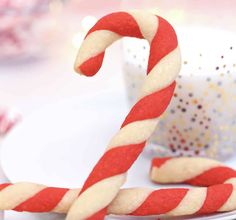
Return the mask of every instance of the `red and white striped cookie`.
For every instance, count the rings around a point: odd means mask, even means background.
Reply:
[[[98,72],[102,64],[106,48],[115,41],[125,36],[139,38],[147,39],[150,44],[150,53],[147,71],[147,76],[143,85],[140,98],[131,110],[125,119],[118,133],[112,138],[106,151],[94,168],[87,179],[82,189],[78,198],[72,206],[67,216],[67,220],[90,219],[103,219],[107,212],[107,207],[117,194],[120,188],[125,182],[127,172],[142,151],[147,140],[153,132],[160,116],[166,109],[172,97],[175,86],[175,79],[180,69],[181,63],[181,58],[176,35],[174,29],[167,21],[160,17],[150,13],[142,11],[134,11],[130,12],[118,12],[110,14],[100,19],[91,29],[86,36],[79,51],[75,64],[75,70],[80,73],[87,76],[92,76]]]
[[[152,181],[159,183],[184,183],[197,186],[210,186],[218,184],[227,183],[231,183],[236,185],[236,171],[231,168],[226,166],[218,161],[206,158],[196,157],[176,157],[172,158],[157,158],[153,159],[150,173],[150,177]]]
[[[236,193],[231,184],[223,184],[221,185],[217,185],[206,188],[200,188],[188,189],[184,188],[162,189],[157,190],[141,188],[126,189],[120,190],[117,196],[109,206],[108,209],[108,214],[139,216],[149,216],[165,214],[166,215],[175,216],[195,214],[207,214],[217,212],[236,210]],[[72,189],[49,187],[43,185],[21,182],[23,183],[11,184],[4,184],[0,185],[0,210],[9,210],[33,212],[48,212],[67,213],[69,209],[78,196],[80,189]]]

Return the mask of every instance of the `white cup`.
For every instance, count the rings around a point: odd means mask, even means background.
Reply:
[[[162,149],[163,154],[192,156],[197,155],[206,156],[223,160],[233,154],[236,149],[236,66],[236,33],[224,31],[223,30],[192,26],[177,28],[177,32],[182,55],[182,68],[178,78],[174,96],[168,108],[162,117],[150,142],[155,150]],[[128,95],[131,105],[135,102],[139,94],[140,88],[145,78],[149,47],[148,43],[144,40],[132,39],[123,39],[124,63],[124,75],[127,87]]]

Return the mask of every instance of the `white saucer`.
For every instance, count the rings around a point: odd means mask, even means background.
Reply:
[[[84,97],[79,97],[51,104],[40,109],[24,119],[7,137],[3,143],[1,153],[1,161],[3,169],[7,176],[12,182],[25,181],[37,182],[51,186],[70,187],[80,187],[90,171],[104,151],[106,146],[110,139],[117,131],[128,111],[125,94],[109,90],[105,92]],[[134,165],[129,173],[128,180],[125,186],[138,186],[155,187],[148,179],[148,173],[150,165],[150,159],[144,153]],[[236,216],[236,212],[232,212],[201,218],[190,218],[193,219],[232,219]],[[59,219],[58,215],[53,215],[49,218],[44,215],[26,214],[32,220],[44,219]],[[230,165],[236,167],[236,160],[231,159]],[[118,219],[110,217],[108,219]],[[137,218],[140,219],[148,219],[146,218]]]

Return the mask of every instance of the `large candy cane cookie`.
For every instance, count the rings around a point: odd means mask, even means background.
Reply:
[[[157,124],[159,116],[164,112],[168,105],[174,92],[175,84],[175,79],[180,69],[181,63],[180,52],[178,46],[177,38],[174,30],[168,22],[162,18],[147,12],[137,11],[131,12],[119,12],[110,14],[100,19],[91,29],[86,36],[78,53],[75,65],[76,71],[87,76],[92,76],[98,72],[102,64],[106,48],[114,42],[124,36],[147,39],[150,44],[150,53],[147,74],[141,93],[141,97],[131,110],[125,119],[118,133],[112,138],[106,151],[94,168],[87,179],[82,189],[78,198],[68,213],[67,220],[90,219],[103,219],[106,214],[106,208],[114,198],[125,181],[127,172],[142,151],[147,140],[153,132]]]
[[[223,185],[218,185],[207,188],[200,188],[188,189],[184,188],[162,189],[156,190],[141,188],[126,189],[120,190],[117,196],[108,207],[108,214],[139,216],[148,216],[164,214],[174,216],[196,214],[203,214],[224,211],[230,211],[236,209],[236,193],[231,184],[225,184]],[[67,212],[77,197],[80,189],[72,189],[49,187],[43,185],[21,182],[23,183],[11,184],[4,184],[0,185],[0,210],[9,210],[33,212],[46,212],[67,213]],[[214,191],[218,192],[211,201],[208,199],[204,200],[205,196]],[[232,197],[222,206],[222,201],[224,202],[229,195]],[[226,196],[224,198],[218,197],[222,194]]]
[[[176,157],[172,158],[157,158],[153,159],[151,168],[150,177],[152,181],[159,183],[186,183],[191,185],[202,186],[208,186],[225,183],[235,183],[236,187],[236,172],[233,168],[228,167],[217,161],[211,159],[196,157],[197,158],[183,157]]]

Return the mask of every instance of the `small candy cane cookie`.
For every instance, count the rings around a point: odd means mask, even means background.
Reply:
[[[110,14],[100,19],[91,29],[86,36],[78,53],[75,65],[75,70],[80,73],[87,76],[92,76],[98,72],[102,64],[106,48],[115,41],[125,36],[146,39],[150,44],[150,53],[147,71],[147,76],[142,89],[140,98],[131,110],[123,123],[119,132],[111,140],[107,150],[91,172],[84,185],[77,200],[73,205],[67,216],[67,220],[92,219],[103,219],[106,214],[106,208],[115,197],[125,181],[127,172],[142,151],[147,140],[153,132],[157,124],[159,116],[165,111],[172,97],[175,86],[175,79],[180,69],[181,64],[180,53],[178,46],[177,38],[174,30],[168,22],[162,18],[150,13],[142,11],[134,11],[132,12],[119,12]]]
[[[188,189],[184,188],[162,189],[157,190],[141,188],[124,189],[119,192],[117,196],[108,207],[108,214],[138,216],[149,216],[165,214],[167,215],[174,216],[196,214],[206,214],[224,211],[230,211],[236,209],[236,194],[231,184],[224,184],[220,185],[217,185],[206,188],[200,188]],[[0,210],[9,210],[33,212],[46,212],[67,213],[69,209],[78,196],[80,189],[72,189],[49,187],[43,185],[21,182],[23,183],[9,184],[4,184],[0,185]]]
[[[196,157],[197,158],[191,157],[176,157],[172,158],[157,158],[153,159],[151,168],[150,177],[152,181],[159,183],[186,183],[191,185],[202,186],[208,186],[225,183],[234,183],[235,180],[235,187],[236,185],[236,171],[231,168],[227,167],[221,163],[217,161],[211,159]]]

